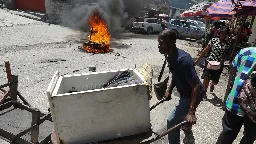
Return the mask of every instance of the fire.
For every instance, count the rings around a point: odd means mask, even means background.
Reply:
[[[110,36],[106,22],[102,18],[99,13],[100,12],[95,11],[91,16],[89,19],[89,22],[91,29],[90,35],[88,37],[89,41],[85,43],[84,43],[83,47],[87,52],[92,53],[105,53],[110,51],[110,42],[111,36]]]

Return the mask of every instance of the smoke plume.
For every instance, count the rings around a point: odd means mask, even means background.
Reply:
[[[62,17],[62,20],[63,24],[73,28],[77,28],[82,29],[88,32],[90,28],[88,23],[88,19],[92,13],[96,10],[100,13],[102,18],[105,20],[108,25],[109,30],[111,34],[111,35],[115,35],[123,30],[123,26],[129,25],[131,21],[133,18],[138,16],[142,5],[141,0],[72,0],[72,9],[68,10]]]

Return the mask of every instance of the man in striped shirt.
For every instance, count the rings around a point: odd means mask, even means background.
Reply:
[[[243,87],[245,81],[252,73],[255,70],[256,66],[256,47],[252,47],[248,48],[245,48],[241,50],[240,51],[233,62],[233,69],[231,72],[231,74],[235,75],[233,86],[226,102],[226,107],[227,109],[224,116],[222,121],[223,129],[218,139],[217,144],[232,144],[232,143],[236,138],[243,124],[244,126],[244,135],[241,141],[242,144],[253,144],[253,143],[256,139],[256,123],[255,123],[249,118],[244,113],[241,109],[238,100],[238,96],[242,87]]]

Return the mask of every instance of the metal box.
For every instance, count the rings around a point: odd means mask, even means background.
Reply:
[[[121,72],[126,71],[124,70],[103,72],[98,73],[78,74],[60,76],[58,72],[55,73],[47,90],[47,93],[49,101],[57,139],[58,143],[62,143],[75,144],[93,142],[134,135],[150,131],[150,112],[148,96],[148,87],[146,82],[142,76],[137,70],[129,69],[132,75],[142,83],[115,87],[103,89],[102,85]],[[70,93],[70,91],[78,91],[74,92]]]

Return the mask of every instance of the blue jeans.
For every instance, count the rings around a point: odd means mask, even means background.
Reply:
[[[179,103],[176,107],[171,113],[167,121],[167,127],[168,129],[174,126],[183,121],[187,114],[188,114],[191,102],[191,99],[186,97],[181,97]],[[177,128],[169,133],[168,136],[169,144],[180,144],[180,128]]]

